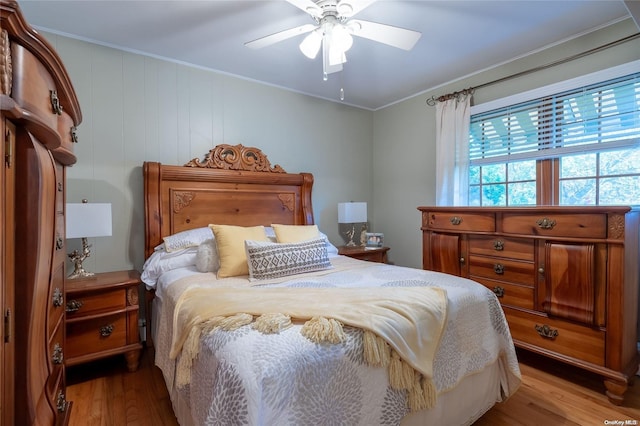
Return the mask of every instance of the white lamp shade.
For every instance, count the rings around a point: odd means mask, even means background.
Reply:
[[[321,47],[322,41],[322,36],[321,31],[315,30],[308,34],[305,38],[301,43],[299,47],[303,54],[310,59],[314,59],[317,55]]]
[[[349,202],[345,203],[338,203],[338,223],[362,223],[367,222],[367,202]]]
[[[93,237],[112,236],[112,226],[111,203],[70,203],[66,205],[66,239]]]

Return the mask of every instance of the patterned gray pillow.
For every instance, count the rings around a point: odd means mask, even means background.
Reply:
[[[245,247],[248,261],[249,277],[250,281],[276,278],[332,268],[329,258],[324,238],[318,238],[295,243],[277,243],[246,240]]]

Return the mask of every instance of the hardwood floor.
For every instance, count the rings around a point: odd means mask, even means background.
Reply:
[[[474,426],[503,426],[577,425],[581,426],[616,425],[640,425],[640,381],[637,376],[635,383],[626,394],[625,405],[620,407],[610,404],[605,396],[602,381],[599,376],[519,350],[523,380],[521,388],[506,402],[498,404],[477,421]],[[67,399],[74,402],[70,426],[177,426],[161,373],[153,364],[153,350],[147,347],[143,352],[139,370],[133,373],[127,372],[124,357],[115,357],[79,366],[68,368],[67,383]]]
[[[153,361],[153,348],[143,348],[139,369],[135,372],[127,372],[125,356],[117,356],[67,368],[67,400],[73,403],[71,414],[70,426],[177,426],[178,424],[173,412],[162,374]]]

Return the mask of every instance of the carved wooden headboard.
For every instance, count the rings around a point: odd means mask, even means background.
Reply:
[[[207,154],[202,162],[197,157],[183,166],[169,166],[154,162],[145,162],[143,167],[144,179],[145,223],[145,257],[149,256],[164,237],[184,230],[206,226],[211,223],[248,226],[263,225],[268,227],[271,223],[294,224],[314,224],[311,196],[314,175],[308,173],[288,174],[278,165],[272,166],[264,153],[260,149],[238,145],[218,145]]]

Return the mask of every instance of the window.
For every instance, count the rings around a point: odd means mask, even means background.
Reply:
[[[469,144],[469,204],[480,206],[549,205],[591,205],[640,204],[640,71],[599,82],[476,113],[472,111]]]

